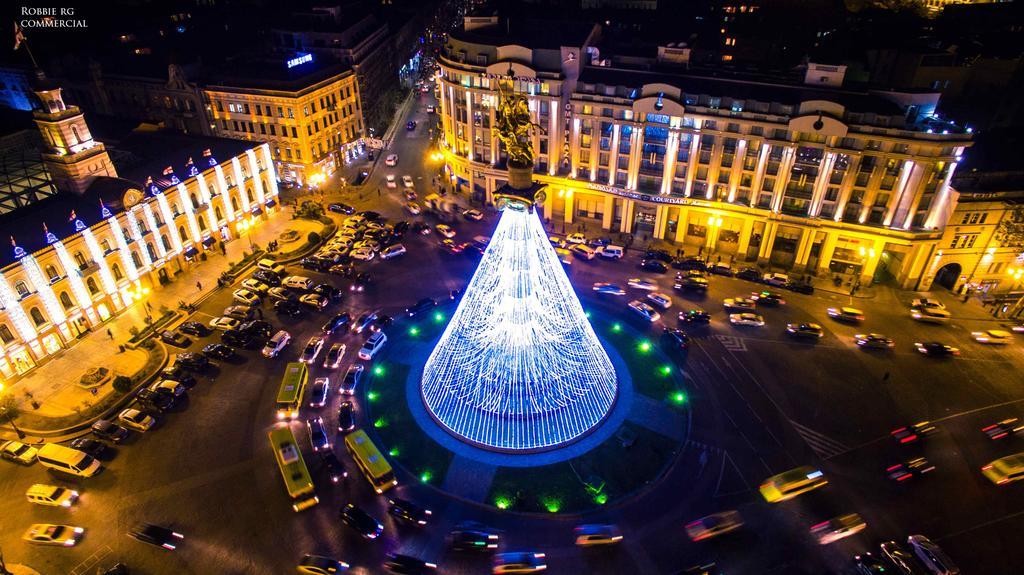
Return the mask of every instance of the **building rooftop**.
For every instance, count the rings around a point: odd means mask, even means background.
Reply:
[[[245,56],[232,59],[221,67],[209,70],[207,74],[207,88],[214,91],[225,88],[295,92],[301,92],[325,80],[352,71],[349,66],[333,61],[321,55],[295,53],[290,55],[269,55],[254,57]]]
[[[464,42],[495,46],[514,44],[533,49],[557,49],[563,46],[583,46],[594,31],[596,25],[589,22],[566,20],[545,20],[502,18],[496,23],[469,30],[461,30],[450,32],[450,37]]]
[[[6,235],[13,237],[18,246],[30,254],[43,249],[48,245],[43,225],[60,240],[76,233],[75,220],[80,220],[87,226],[93,226],[105,218],[102,211],[104,206],[113,216],[123,211],[122,195],[130,188],[143,190],[146,179],[151,176],[161,188],[170,187],[170,181],[162,175],[165,168],[171,166],[182,181],[187,179],[186,164],[191,157],[200,170],[209,165],[204,163],[204,151],[208,149],[217,161],[231,158],[259,145],[255,142],[222,138],[190,136],[172,132],[136,132],[119,141],[112,151],[121,150],[125,165],[116,165],[120,178],[98,177],[83,195],[65,192],[39,200],[8,213],[0,214],[0,227]],[[0,268],[16,262],[14,247],[0,250]]]

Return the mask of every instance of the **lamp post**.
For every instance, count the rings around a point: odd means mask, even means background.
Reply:
[[[869,261],[876,257],[876,251],[872,248],[867,248],[860,246],[859,251],[861,258],[861,265],[860,274],[852,284],[850,293],[851,297],[859,288],[861,284],[860,277],[864,275],[864,271]]]
[[[713,246],[717,243],[717,235],[718,231],[721,227],[723,222],[722,218],[713,215],[708,217],[708,231],[706,237],[706,248],[708,257],[706,261],[709,261],[713,250]]]

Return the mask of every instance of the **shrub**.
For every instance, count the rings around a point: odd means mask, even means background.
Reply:
[[[133,384],[130,377],[123,375],[118,375],[113,380],[113,387],[118,393],[125,394],[132,390]]]
[[[129,331],[129,333],[132,337],[136,337],[138,336],[140,332],[139,328],[135,326],[131,326],[128,331]]]
[[[307,240],[309,244],[314,245],[319,244],[321,240],[320,236],[316,231],[310,232],[307,236]]]

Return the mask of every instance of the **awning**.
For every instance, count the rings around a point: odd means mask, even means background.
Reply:
[[[202,244],[207,248],[216,243],[216,239],[214,237],[210,236],[202,240]]]
[[[189,258],[195,257],[198,253],[197,249],[194,245],[190,245],[184,249],[183,252],[184,257]]]
[[[258,215],[262,214],[263,210],[258,206],[254,206],[251,210],[251,214],[254,215]]]
[[[265,206],[268,208],[272,207],[276,205],[276,201],[273,199],[269,199],[265,202]]]

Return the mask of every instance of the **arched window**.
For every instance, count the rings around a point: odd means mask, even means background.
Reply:
[[[164,222],[163,222],[161,213],[158,211],[154,211],[154,219],[156,226],[160,226],[164,225]]]
[[[115,263],[111,266],[111,270],[116,281],[122,280],[124,276],[119,264]]]
[[[61,292],[59,299],[65,310],[70,310],[74,305],[70,297],[67,292]]]
[[[74,141],[73,140],[72,145],[80,143],[82,140],[77,126],[73,125],[72,124],[71,129]]]
[[[24,281],[19,281],[15,283],[15,288],[19,295],[23,298],[31,294],[31,292],[26,282]]]
[[[221,209],[218,205],[216,208],[215,206],[215,217],[217,218],[218,222],[223,219],[223,217]]]
[[[84,255],[81,251],[76,251],[73,256],[74,259],[81,269],[87,267],[87,261]]]
[[[251,188],[247,188],[246,192],[248,198],[250,202],[254,202],[255,198],[253,192]]]
[[[169,251],[172,250],[172,246],[170,241],[167,235],[165,234],[161,234],[161,241],[165,249],[165,250]]]
[[[136,268],[140,268],[143,266],[141,258],[138,252],[132,250],[131,254],[134,265],[135,264]]]
[[[157,253],[154,246],[152,242],[147,242],[146,247],[148,253],[152,262],[158,259]]]
[[[239,207],[238,203],[237,198],[233,197],[231,197],[231,202],[233,209],[235,212],[239,211]]]
[[[203,215],[200,215],[198,219],[198,223],[199,225],[200,231],[206,231],[207,227],[207,225],[205,219]]]
[[[95,295],[99,293],[99,289],[97,283],[93,277],[89,277],[86,282],[86,286],[92,295]]]
[[[59,278],[60,276],[55,266],[51,265],[47,265],[45,268],[45,272],[48,278],[53,281]]]
[[[109,240],[110,239],[104,238],[100,243],[102,249],[104,253],[112,251],[111,250],[111,244]]]
[[[193,207],[201,205],[199,201],[198,203],[195,193],[190,193],[189,197],[193,206]]]
[[[179,202],[175,202],[172,207],[172,212],[174,216],[179,216],[182,212]]]
[[[184,226],[179,226],[179,234],[181,241],[185,242],[189,241],[187,236],[185,230]]]
[[[40,310],[36,307],[33,307],[30,311],[30,316],[37,327],[46,323],[47,321]]]
[[[4,324],[0,324],[0,340],[2,340],[4,344],[9,344],[15,341],[15,338],[12,333],[9,327]]]

